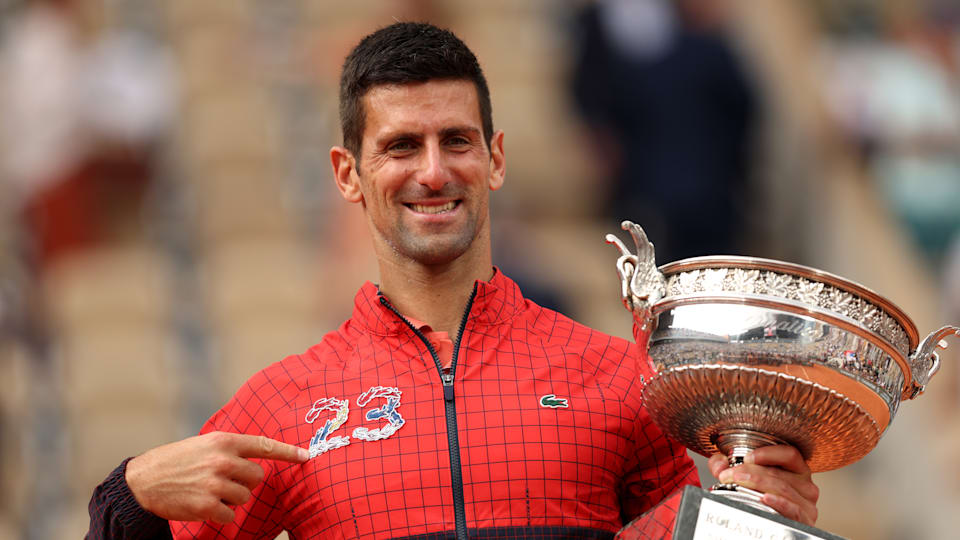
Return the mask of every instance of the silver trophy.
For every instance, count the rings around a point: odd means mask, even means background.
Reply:
[[[748,452],[765,445],[788,444],[798,449],[814,472],[827,471],[853,463],[871,451],[896,414],[900,401],[918,397],[940,366],[936,348],[945,346],[944,337],[960,333],[959,327],[945,326],[920,340],[914,323],[891,301],[858,284],[835,275],[796,264],[750,257],[714,256],[685,259],[656,268],[654,249],[640,226],[625,220],[621,227],[632,235],[637,251],[633,253],[612,233],[606,239],[622,252],[616,264],[622,283],[622,300],[640,328],[657,374],[645,384],[644,401],[652,419],[668,436],[705,457],[720,451],[736,466]],[[732,485],[715,485],[711,490],[715,500],[730,501],[772,513],[755,491]],[[800,538],[819,538],[810,532]]]

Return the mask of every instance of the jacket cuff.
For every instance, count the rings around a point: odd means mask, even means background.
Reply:
[[[115,519],[127,531],[138,531],[138,538],[151,538],[155,535],[169,535],[169,525],[168,521],[155,515],[142,507],[138,502],[130,489],[125,477],[127,465],[131,458],[127,458],[112,472],[104,482],[103,486],[111,505]]]

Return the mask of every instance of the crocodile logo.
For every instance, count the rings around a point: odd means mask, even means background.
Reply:
[[[544,407],[555,408],[567,408],[569,407],[567,398],[557,398],[555,394],[548,394],[540,397],[540,406]]]

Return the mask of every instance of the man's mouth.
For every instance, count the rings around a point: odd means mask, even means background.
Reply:
[[[419,213],[432,214],[437,214],[453,210],[459,203],[459,201],[450,201],[446,203],[430,205],[411,203],[406,205],[412,210]]]

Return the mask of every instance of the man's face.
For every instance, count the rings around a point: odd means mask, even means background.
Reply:
[[[361,156],[344,179],[338,172],[338,183],[346,198],[363,204],[378,248],[388,248],[393,255],[425,265],[447,264],[473,249],[489,249],[488,211],[489,191],[501,187],[503,179],[502,133],[496,133],[489,150],[484,139],[476,89],[472,82],[455,80],[373,87],[363,98],[365,117]]]

